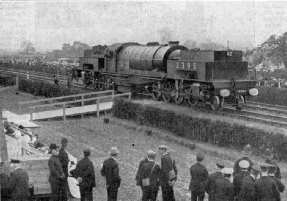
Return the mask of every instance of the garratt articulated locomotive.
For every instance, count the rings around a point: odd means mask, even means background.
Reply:
[[[256,81],[247,79],[248,69],[248,63],[242,61],[242,51],[228,51],[190,50],[176,42],[169,42],[169,44],[161,44],[155,42],[144,45],[136,43],[117,43],[107,47],[101,55],[95,47],[91,50],[86,51],[84,57],[80,58],[80,65],[76,70],[74,75],[82,78],[86,86],[99,88],[101,90],[110,89],[114,89],[119,92],[123,92],[130,91],[134,93],[145,92],[151,94],[154,99],[169,102],[175,101],[176,104],[180,104],[186,100],[188,104],[194,106],[200,103],[210,105],[214,110],[218,109],[224,105],[230,105],[239,108],[243,107],[246,103],[245,96],[255,96],[259,93],[256,87]]]

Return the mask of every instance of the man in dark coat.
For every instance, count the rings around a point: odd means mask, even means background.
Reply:
[[[72,172],[71,174],[79,181],[79,185],[81,197],[81,201],[93,201],[93,188],[96,187],[95,177],[94,168],[92,161],[89,158],[90,154],[90,150],[84,150],[84,158],[77,163],[76,167]]]
[[[277,179],[275,176],[277,169],[277,168],[278,167],[274,166],[271,165],[268,170],[268,176],[273,179],[276,183],[279,191],[282,193],[283,193],[285,189],[285,185],[280,181],[282,180]]]
[[[214,201],[233,201],[234,199],[234,191],[232,182],[230,180],[231,176],[233,173],[233,172],[232,168],[224,168],[222,171],[222,172],[224,176],[223,178],[220,178],[216,180],[215,185]]]
[[[140,161],[137,173],[135,178],[136,182],[136,185],[141,187],[141,188],[143,192],[142,183],[141,176],[140,176],[143,170],[143,165],[148,162],[148,157],[146,157]]]
[[[216,167],[217,171],[209,175],[209,176],[206,183],[205,190],[208,194],[209,195],[208,198],[209,201],[213,201],[215,199],[214,197],[215,187],[215,183],[219,178],[223,178],[223,176],[222,172],[221,172],[225,165],[224,164],[221,160],[217,160],[216,163]]]
[[[51,194],[52,201],[60,201],[60,195],[59,197],[60,191],[60,184],[65,178],[65,177],[60,161],[58,156],[59,154],[59,150],[58,146],[54,143],[52,143],[49,147],[50,151],[52,154],[48,162],[48,164],[50,172],[49,181],[51,185],[52,196]]]
[[[242,152],[243,153],[243,157],[238,159],[238,161],[237,159],[234,165],[234,176],[240,172],[241,170],[240,165],[239,167],[239,162],[243,160],[244,160],[248,161],[250,165],[248,169],[248,170],[250,173],[253,163],[250,159],[249,156],[250,156],[252,152],[251,149],[251,144],[250,146],[249,144],[245,146]]]
[[[237,196],[238,196],[241,189],[242,181],[245,177],[250,175],[250,171],[249,173],[248,170],[249,166],[250,166],[248,161],[244,160],[241,160],[239,163],[239,165],[241,169],[240,173],[236,174],[233,181],[234,191],[235,200],[237,200]]]
[[[266,163],[276,167],[275,177],[280,180],[281,180],[282,176],[281,175],[281,171],[279,167],[275,161],[273,159],[272,161],[273,155],[273,154],[271,150],[270,149],[266,149],[263,154],[263,158],[264,156],[266,159],[265,163],[266,161]]]
[[[261,178],[255,181],[255,194],[257,201],[280,201],[280,193],[279,191],[276,183],[272,178],[268,177],[268,169],[270,165],[270,164],[265,163],[260,165],[261,171]]]
[[[162,145],[158,147],[160,155],[161,155],[161,167],[160,180],[159,178],[161,188],[162,190],[162,200],[165,201],[175,201],[175,199],[173,187],[177,179],[177,175],[178,173],[176,165],[174,159],[172,159],[170,155],[167,151],[167,146],[163,145]]]
[[[261,171],[259,166],[255,164],[253,164],[252,169],[250,175],[245,177],[242,181],[242,183],[239,194],[237,200],[240,201],[256,201],[255,189],[254,186],[255,182],[259,176],[260,172]]]
[[[106,183],[107,191],[108,201],[115,201],[117,200],[118,188],[119,188],[121,183],[121,179],[119,173],[119,169],[117,161],[117,159],[119,152],[117,148],[116,147],[112,147],[110,152],[109,152],[111,156],[110,158],[104,161],[103,166],[101,170],[101,175],[105,177],[106,179]]]
[[[14,171],[10,173],[10,178],[7,188],[11,193],[11,200],[14,201],[25,201],[30,200],[29,183],[28,185],[29,179],[27,172],[20,168],[20,161],[18,160],[14,160],[10,162],[12,163],[11,164],[14,169]]]
[[[6,173],[2,173],[0,174],[1,190],[1,200],[4,201],[9,200],[10,196],[11,197],[9,192],[7,188],[9,182],[9,178],[8,175],[4,174]]]
[[[204,200],[205,192],[205,185],[207,181],[208,177],[208,172],[205,166],[201,164],[204,158],[204,154],[202,153],[197,153],[196,158],[197,162],[196,164],[191,166],[190,169],[191,180],[190,183],[189,190],[191,190],[191,201],[198,201],[196,200],[202,201]]]
[[[144,164],[142,170],[140,174],[141,181],[145,180],[149,180],[150,185],[145,184],[145,182],[141,182],[143,187],[143,194],[142,201],[156,201],[159,188],[159,181],[160,171],[160,167],[157,163],[156,165],[155,158],[156,154],[154,151],[150,150],[148,152],[148,162]]]
[[[67,197],[68,185],[67,181],[68,175],[68,170],[69,158],[67,152],[65,150],[67,147],[68,143],[68,139],[66,138],[62,138],[61,144],[62,146],[60,150],[59,151],[59,158],[65,177],[65,179],[61,180],[60,185],[60,200],[63,201],[67,201]]]

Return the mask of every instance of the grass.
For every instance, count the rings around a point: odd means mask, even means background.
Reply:
[[[100,175],[100,171],[103,161],[109,157],[108,152],[111,146],[117,146],[120,151],[119,160],[120,174],[122,178],[122,184],[119,193],[118,201],[134,201],[141,200],[141,191],[139,187],[135,185],[135,175],[140,161],[146,154],[147,150],[152,149],[156,151],[158,146],[166,143],[172,156],[175,160],[179,170],[178,179],[175,189],[176,199],[180,201],[190,200],[190,191],[188,190],[190,179],[189,169],[191,165],[195,163],[195,155],[197,151],[182,146],[177,142],[184,141],[196,144],[197,149],[202,150],[206,155],[204,163],[210,173],[215,172],[215,161],[219,158],[223,159],[232,168],[234,162],[237,158],[241,157],[241,153],[237,151],[221,148],[208,144],[200,143],[174,136],[172,133],[167,132],[154,128],[139,125],[133,122],[121,120],[108,115],[97,118],[92,116],[81,119],[77,118],[70,119],[66,121],[59,120],[35,122],[42,127],[34,130],[34,133],[38,133],[40,138],[48,146],[53,142],[60,144],[62,137],[67,137],[69,141],[67,150],[79,160],[83,157],[83,150],[87,148],[92,150],[91,159],[95,168],[97,186],[94,190],[94,200],[102,201],[106,200],[106,191],[104,178]],[[20,93],[20,97],[12,90],[0,91],[0,96],[4,97],[3,100],[3,108],[17,112],[17,101],[30,100],[36,99],[34,97]],[[284,163],[279,163],[283,176],[283,181],[286,185],[286,175],[287,165]],[[251,160],[259,162],[263,159],[253,156]],[[287,192],[281,196],[283,201],[287,201]],[[104,123],[104,118],[109,118],[109,123]],[[158,200],[161,200],[161,192],[159,192]],[[157,163],[160,159],[157,154]]]

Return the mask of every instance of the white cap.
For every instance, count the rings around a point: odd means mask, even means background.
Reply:
[[[239,163],[240,168],[246,169],[249,168],[250,165],[248,161],[246,160],[241,160]]]
[[[223,168],[221,172],[225,175],[230,175],[234,173],[232,172],[234,172],[232,168]]]

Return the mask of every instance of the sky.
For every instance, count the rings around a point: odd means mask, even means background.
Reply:
[[[113,43],[124,42],[133,42],[144,43],[158,41],[162,43],[166,43],[170,40],[176,40],[182,43],[188,41],[194,41],[198,44],[212,42],[227,46],[227,41],[229,41],[229,47],[233,49],[250,49],[259,45],[267,39],[273,34],[281,34],[287,31],[287,2],[283,1],[165,1],[110,1],[95,1],[91,0],[77,1],[50,1],[40,0],[36,1],[0,1],[0,49],[13,50],[19,49],[22,41],[28,40],[32,42],[37,51],[49,51],[55,49],[61,49],[62,43],[73,43],[73,41],[80,41],[86,43],[91,46],[96,45],[109,45]]]

